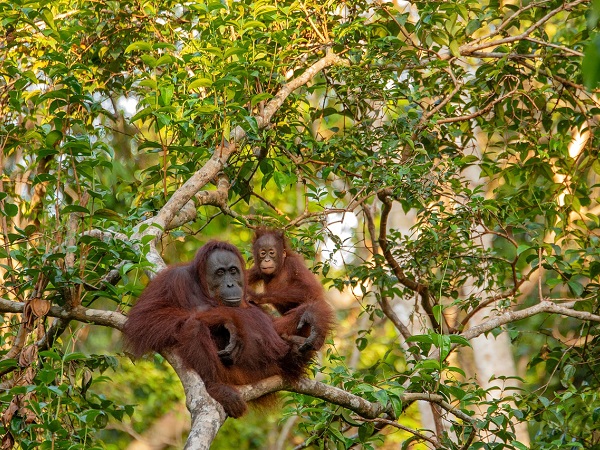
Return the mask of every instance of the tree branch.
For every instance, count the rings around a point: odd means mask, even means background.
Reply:
[[[577,311],[569,308],[563,305],[557,305],[556,303],[546,300],[544,300],[539,303],[531,307],[516,311],[508,311],[491,318],[485,322],[470,328],[460,335],[469,340],[488,332],[500,326],[527,318],[544,312],[548,313],[559,314],[576,318],[600,323],[600,316],[584,311]]]
[[[404,286],[417,293],[421,296],[421,305],[429,318],[434,329],[439,329],[440,325],[435,318],[433,311],[433,304],[428,286],[418,282],[406,276],[406,275],[394,257],[389,247],[387,240],[387,220],[392,208],[392,199],[389,191],[384,191],[377,194],[383,205],[383,209],[380,221],[380,229],[379,244],[383,252],[385,258],[399,282]],[[444,322],[443,327],[447,331],[447,326]]]
[[[126,316],[120,313],[113,311],[109,311],[86,308],[82,306],[78,306],[68,309],[58,306],[51,306],[47,316],[55,317],[65,320],[76,320],[81,322],[110,327],[121,331],[126,321]],[[0,312],[5,313],[23,313],[25,303],[0,298]]]
[[[252,385],[238,386],[243,398],[248,401],[252,400],[267,394],[283,390],[308,395],[349,409],[366,419],[375,419],[383,413],[393,417],[394,413],[389,405],[383,405],[378,402],[372,402],[339,388],[311,379],[303,378],[293,383],[286,383],[281,377],[275,376],[260,381]],[[446,402],[442,395],[426,393],[405,393],[400,396],[401,403],[412,403],[416,401],[425,401],[434,403],[462,420],[471,423],[474,419]]]
[[[216,148],[211,158],[180,187],[174,193],[160,210],[156,216],[144,221],[138,226],[138,230],[144,225],[150,225],[141,232],[135,234],[132,240],[137,240],[146,235],[153,235],[159,238],[183,207],[212,179],[214,179],[226,163],[230,155],[234,153],[237,149],[237,144],[224,142],[220,146]]]
[[[525,319],[541,313],[545,313],[558,314],[576,318],[583,320],[596,322],[600,323],[600,316],[584,311],[577,311],[572,308],[576,302],[568,304],[560,305],[548,300],[544,300],[539,303],[531,307],[516,311],[509,311],[495,315],[484,322],[468,329],[459,335],[470,341],[476,337],[491,331],[503,325]],[[439,350],[435,350],[429,357],[429,359],[439,359]],[[457,346],[455,343],[452,348]]]
[[[521,34],[476,45],[467,45],[461,46],[460,51],[461,55],[466,56],[471,56],[474,52],[491,47],[518,41],[528,38],[531,33],[540,27],[558,13],[564,10],[569,10],[580,4],[589,2],[589,0],[576,0],[570,3],[565,3],[547,14],[531,26]]]
[[[175,370],[183,385],[186,398],[186,405],[191,415],[191,427],[184,450],[208,450],[217,433],[227,417],[221,405],[211,397],[209,396],[199,375],[195,372],[187,369],[179,357],[175,354],[164,350],[163,355]]]
[[[178,188],[155,216],[140,223],[137,229],[147,224],[143,231],[135,233],[131,240],[137,241],[146,235],[151,235],[158,239],[185,206],[210,180],[215,178],[225,165],[231,155],[237,151],[238,143],[246,138],[246,131],[238,125],[229,136],[231,143],[224,141],[220,146],[216,148],[211,158],[179,188]],[[301,75],[282,86],[278,93],[267,103],[262,114],[255,116],[259,128],[266,128],[273,116],[292,92],[310,81],[324,68],[337,64],[348,64],[348,62],[329,49],[326,55],[304,71]],[[150,243],[150,250],[147,256],[148,260],[153,264],[158,271],[165,267],[164,262],[156,248],[154,243]],[[184,218],[191,217],[190,212],[184,214]],[[182,218],[174,223],[179,223]]]
[[[381,293],[380,294],[380,299],[379,303],[382,310],[388,319],[393,323],[396,328],[404,338],[406,340],[412,336],[408,328],[400,319],[390,305],[388,297]],[[378,241],[376,238],[374,218],[367,204],[363,204],[363,210],[368,229],[371,236],[372,245],[373,249],[372,250],[373,254],[378,253]],[[383,219],[387,222],[387,214]]]
[[[260,128],[264,127],[268,124],[275,113],[283,104],[286,99],[293,91],[306,84],[315,77],[317,73],[328,67],[335,65],[349,65],[349,62],[328,49],[326,56],[316,62],[306,70],[299,76],[283,86],[275,96],[265,105],[264,112],[260,115],[256,116],[257,123]]]
[[[509,16],[498,26],[492,29],[490,33],[486,36],[482,36],[473,40],[471,45],[478,43],[491,38],[499,34],[515,19],[521,14],[526,11],[533,8],[542,7],[546,3],[548,3],[552,0],[541,0],[543,1],[529,3],[513,13],[513,14]]]
[[[434,438],[429,437],[419,432],[408,427],[402,425],[394,421],[382,418],[377,418],[369,420],[370,421],[376,423],[393,427],[407,432],[412,434],[422,440],[428,442],[433,445],[435,449],[440,449],[440,444],[438,440]]]
[[[492,110],[494,106],[505,99],[509,97],[517,91],[516,87],[507,93],[493,100],[487,105],[481,109],[470,114],[465,115],[456,117],[451,117],[444,119],[437,120],[435,124],[456,123],[454,122],[466,121],[470,120],[485,114],[491,110]]]

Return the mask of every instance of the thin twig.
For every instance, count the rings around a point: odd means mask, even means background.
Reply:
[[[467,121],[483,115],[490,111],[495,105],[514,94],[518,90],[515,88],[509,92],[495,99],[483,108],[479,110],[467,115],[442,119],[436,121],[437,124],[453,123],[463,121]]]
[[[381,215],[380,224],[379,243],[387,262],[390,266],[395,276],[402,285],[417,293],[421,296],[421,304],[426,313],[429,318],[434,329],[439,329],[440,325],[435,318],[432,307],[431,296],[428,286],[418,282],[406,276],[403,270],[392,254],[387,241],[387,221],[392,208],[392,200],[390,197],[390,191],[382,191],[377,195],[383,204],[383,209]],[[442,316],[444,320],[443,328],[446,332],[448,328],[445,322],[445,318]]]
[[[415,430],[400,424],[398,422],[382,418],[372,419],[368,420],[369,422],[373,422],[387,425],[407,432],[417,437],[422,440],[426,441],[430,443],[437,449],[441,448],[441,444],[437,439],[431,438]]]
[[[577,0],[570,3],[564,3],[560,6],[547,14],[527,29],[522,33],[518,35],[487,42],[477,45],[465,45],[460,48],[461,55],[466,56],[472,55],[476,51],[488,48],[518,41],[528,38],[530,34],[563,10],[568,10],[580,4],[589,2],[589,0]]]

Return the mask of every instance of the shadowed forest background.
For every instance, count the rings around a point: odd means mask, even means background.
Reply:
[[[274,1],[8,1],[0,1],[0,310],[0,393],[2,449],[166,449],[187,448],[250,449],[600,449],[600,311],[600,178],[599,145],[600,5],[597,1]],[[237,245],[250,264],[252,231],[261,225],[284,229],[293,247],[322,282],[337,318],[335,330],[303,383],[285,387],[275,380],[263,389],[283,390],[277,407],[228,420],[207,398],[197,378],[181,369],[171,355],[150,355],[134,362],[123,352],[121,330],[127,314],[152,274],[173,263],[190,261],[198,248],[215,237]]]

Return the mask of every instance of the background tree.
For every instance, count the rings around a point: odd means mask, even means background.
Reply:
[[[131,1],[100,3],[66,0],[1,2],[0,130],[0,194],[2,298],[2,448],[123,446],[123,434],[97,431],[108,426],[137,436],[178,397],[174,376],[157,356],[158,374],[151,359],[135,369],[118,353],[119,331],[148,277],[172,261],[189,260],[195,249],[210,237],[228,239],[249,252],[251,229],[259,225],[283,227],[330,290],[340,320],[336,335],[314,371],[317,378],[286,387],[276,378],[243,390],[248,399],[262,392],[283,389],[306,395],[293,395],[279,441],[301,447],[371,448],[401,441],[404,448],[528,448],[530,438],[519,424],[529,424],[533,448],[600,448],[598,383],[599,164],[595,62],[597,12],[588,1],[478,2],[220,2]],[[221,410],[207,397],[197,376],[181,369],[174,355],[165,354],[184,386],[192,419],[188,448],[207,448],[225,419]],[[509,371],[483,356],[481,348],[505,349],[512,340],[517,364]],[[130,388],[131,401],[120,404],[116,393]],[[242,431],[239,440],[252,447],[252,431]],[[523,390],[512,380],[516,374],[524,378]],[[136,398],[152,397],[134,411]],[[483,338],[487,345],[470,347],[473,340]],[[227,434],[229,449],[237,437]],[[422,400],[420,413],[411,405]]]

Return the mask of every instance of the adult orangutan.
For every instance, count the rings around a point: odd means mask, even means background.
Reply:
[[[322,347],[334,323],[333,311],[326,301],[323,287],[317,278],[305,265],[302,256],[292,251],[282,231],[260,227],[256,232],[253,243],[254,265],[248,271],[249,296],[252,302],[259,304],[271,304],[282,316],[274,319],[277,332],[284,337],[293,339],[298,336],[306,338],[299,348],[300,352],[307,352],[309,356]],[[262,292],[258,294],[257,289],[262,282]]]
[[[253,383],[273,375],[279,375],[289,379],[297,379],[301,374],[306,363],[304,357],[299,357],[298,349],[281,338],[276,331],[271,317],[256,306],[248,303],[245,298],[246,276],[243,258],[236,247],[226,242],[211,241],[198,250],[194,260],[190,263],[171,266],[162,271],[150,282],[129,314],[124,330],[127,348],[137,357],[151,351],[159,352],[166,349],[172,349],[180,356],[187,367],[196,371],[202,378],[209,394],[222,405],[229,416],[240,417],[247,410],[247,405],[234,386]]]

